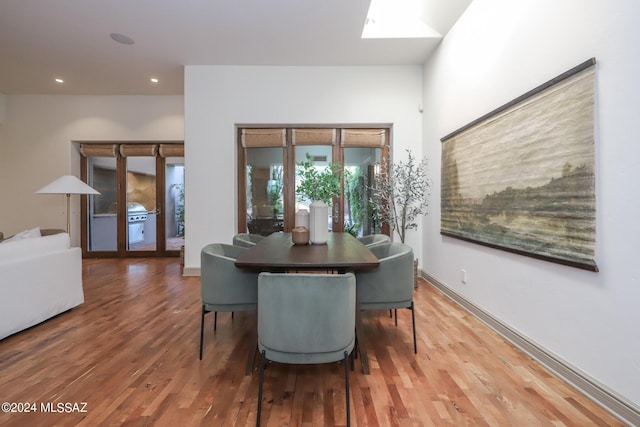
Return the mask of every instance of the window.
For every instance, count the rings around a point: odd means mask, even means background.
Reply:
[[[388,233],[388,228],[374,222],[369,201],[369,188],[375,178],[376,165],[389,160],[390,128],[369,128],[299,127],[294,128],[270,127],[253,128],[238,127],[238,231],[264,235],[277,231],[290,231],[295,225],[295,214],[297,210],[307,208],[311,201],[300,198],[295,191],[300,179],[297,173],[298,164],[310,157],[318,169],[327,168],[331,164],[337,164],[343,172],[340,196],[334,199],[327,220],[328,228],[334,231],[346,231],[358,236],[384,232]]]

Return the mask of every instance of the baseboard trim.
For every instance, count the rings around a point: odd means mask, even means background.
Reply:
[[[198,267],[185,267],[183,270],[182,275],[186,277],[195,276],[200,276],[201,274],[201,269]]]
[[[494,317],[490,314],[430,275],[421,270],[420,275],[429,284],[495,331],[530,357],[576,388],[623,422],[631,426],[640,426],[640,408],[623,398],[617,395],[606,387],[553,354]]]

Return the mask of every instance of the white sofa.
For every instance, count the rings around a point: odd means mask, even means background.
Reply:
[[[0,339],[35,325],[83,303],[84,297],[82,282],[82,256],[80,248],[70,246],[70,240],[67,232],[47,236],[0,242]]]

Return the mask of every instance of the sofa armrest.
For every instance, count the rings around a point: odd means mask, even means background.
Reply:
[[[83,303],[84,299],[82,280],[82,252],[80,248],[76,247],[17,259],[7,260],[0,259],[0,290],[3,296],[0,300],[0,339],[17,332],[30,327]]]

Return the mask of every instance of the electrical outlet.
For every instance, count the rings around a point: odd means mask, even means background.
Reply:
[[[463,284],[467,284],[467,273],[465,269],[461,269],[461,283]]]

